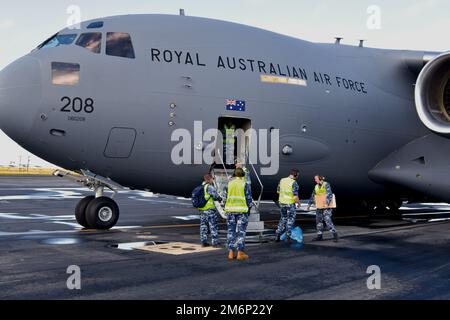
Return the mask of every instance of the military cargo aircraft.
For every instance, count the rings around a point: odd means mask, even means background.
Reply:
[[[28,151],[60,167],[81,173],[80,179],[96,193],[80,201],[76,209],[77,221],[85,227],[108,229],[115,225],[119,217],[119,206],[103,192],[105,187],[115,190],[120,186],[187,197],[204,174],[212,169],[210,164],[174,163],[170,157],[177,141],[173,141],[173,132],[181,127],[192,133],[195,121],[201,121],[203,128],[221,129],[224,123],[233,123],[237,128],[279,130],[279,169],[277,174],[261,175],[262,162],[251,163],[254,189],[262,199],[275,199],[279,179],[287,175],[292,167],[301,170],[301,197],[309,197],[313,187],[313,176],[320,173],[328,178],[338,199],[338,206],[381,208],[395,212],[403,201],[424,200],[450,202],[450,194],[447,190],[450,178],[450,53],[366,48],[362,42],[354,46],[341,44],[340,39],[331,44],[313,43],[248,26],[210,19],[175,15],[126,15],[93,20],[82,23],[79,29],[66,28],[44,42],[32,52],[12,63],[0,72],[0,126],[5,133]],[[194,138],[191,157],[204,150],[204,140]],[[239,148],[248,149],[252,142],[246,139]]]

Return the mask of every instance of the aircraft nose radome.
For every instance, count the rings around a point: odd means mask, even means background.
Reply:
[[[41,101],[41,71],[40,62],[36,59],[29,57],[24,57],[12,63],[0,72],[0,127],[7,135],[20,144],[24,144],[28,137],[37,111],[37,107]]]

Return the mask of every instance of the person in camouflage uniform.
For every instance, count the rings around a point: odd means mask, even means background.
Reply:
[[[280,219],[276,233],[276,242],[280,242],[280,239],[283,232],[286,232],[287,241],[290,242],[291,233],[296,221],[296,204],[300,207],[301,204],[299,198],[299,186],[297,180],[299,176],[299,170],[294,169],[290,171],[290,176],[281,180],[278,186],[279,199],[280,211]]]
[[[208,225],[211,233],[212,246],[216,247],[220,246],[218,238],[218,212],[214,203],[214,201],[220,201],[222,200],[214,186],[214,181],[213,177],[209,174],[204,176],[203,188],[204,187],[205,198],[207,201],[206,205],[202,208],[200,208],[200,234],[201,242],[203,247],[209,247],[208,238]]]
[[[248,255],[244,252],[245,248],[245,241],[249,217],[249,212],[252,205],[252,195],[250,185],[244,181],[245,173],[241,168],[237,168],[234,175],[236,177],[232,179],[225,190],[224,197],[226,199],[225,212],[227,212],[228,217],[227,221],[228,227],[228,247],[229,251],[228,258],[230,260],[236,259],[241,261],[249,259]],[[237,247],[238,252],[237,257],[235,257],[234,251]]]
[[[324,223],[328,229],[333,235],[334,242],[338,242],[339,237],[336,229],[332,220],[333,209],[317,209],[316,214],[316,220],[317,236],[314,241],[323,241]],[[328,206],[332,203],[333,195],[330,184],[326,182],[324,177],[316,174],[315,179],[316,185],[314,190],[309,201],[308,208],[309,211],[311,205],[315,202],[315,196],[321,194],[327,194],[327,204]]]

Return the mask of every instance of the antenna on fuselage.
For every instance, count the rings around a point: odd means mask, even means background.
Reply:
[[[341,45],[341,40],[343,40],[343,38],[341,37],[335,37],[335,41],[336,39],[335,44],[339,45],[340,43]]]
[[[180,9],[179,12],[180,16],[185,16],[185,10],[184,9]]]

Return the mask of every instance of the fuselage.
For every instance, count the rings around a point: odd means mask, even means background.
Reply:
[[[79,30],[64,29],[58,35],[75,35],[72,44],[36,50],[4,69],[0,76],[1,128],[12,138],[29,151],[46,160],[69,170],[85,169],[129,187],[186,196],[209,169],[209,164],[172,164],[171,153],[175,143],[170,139],[174,130],[181,128],[193,131],[195,121],[201,121],[204,129],[217,128],[219,117],[248,118],[255,130],[275,128],[280,130],[280,147],[290,145],[294,152],[289,155],[280,154],[280,168],[277,175],[262,176],[266,198],[272,198],[280,179],[293,168],[301,169],[301,196],[308,196],[312,190],[314,174],[326,175],[336,193],[350,197],[384,197],[393,190],[369,180],[368,172],[392,152],[417,138],[430,133],[419,120],[414,105],[414,85],[417,75],[408,68],[404,58],[417,53],[406,51],[384,50],[333,44],[317,44],[238,24],[201,18],[160,15],[129,15],[84,22]],[[120,56],[107,54],[108,33],[129,34],[134,55]],[[98,53],[77,44],[79,37],[88,33],[101,33],[101,45]],[[246,101],[246,111],[227,111],[226,104],[229,99]],[[92,22],[104,22],[100,28],[87,28]],[[60,76],[58,68],[69,71],[66,78]],[[399,198],[404,195],[402,190],[397,190]]]

